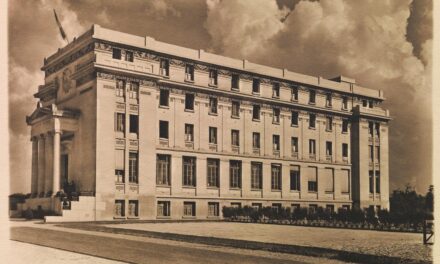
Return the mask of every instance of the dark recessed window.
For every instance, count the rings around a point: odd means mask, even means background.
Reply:
[[[116,59],[120,60],[121,58],[121,49],[113,48],[112,51],[112,58],[115,59]]]
[[[213,86],[217,86],[218,81],[218,77],[217,70],[212,69],[210,70],[209,71],[209,84]]]
[[[237,74],[232,74],[231,81],[231,89],[239,90],[239,75]]]
[[[299,120],[299,116],[298,112],[294,111],[292,111],[292,113],[291,122],[292,126],[298,126]]]
[[[185,93],[185,110],[189,110],[193,111],[194,109],[194,94],[187,93],[186,95]]]
[[[166,59],[160,59],[160,75],[165,76],[169,76],[169,61]]]
[[[260,80],[255,78],[254,77],[252,87],[252,92],[254,93],[258,93],[256,94],[260,93]]]
[[[168,139],[169,137],[169,133],[168,129],[169,125],[168,126],[168,121],[164,121],[160,120],[159,123],[159,135],[160,139]]]
[[[280,96],[280,84],[278,83],[273,83],[272,86],[273,91],[272,92],[272,96],[276,98],[279,98]]]
[[[316,92],[314,90],[310,90],[309,93],[309,103],[311,104],[315,104],[316,102]]]
[[[258,105],[253,105],[253,119],[256,120],[260,120],[260,106]]]
[[[138,123],[139,125],[138,115],[130,115],[130,128],[129,132],[132,133],[138,134]]]
[[[309,127],[311,128],[315,128],[316,126],[316,115],[314,114],[310,114],[309,119]]]
[[[194,65],[188,64],[185,67],[185,80],[188,81],[194,81]]]
[[[126,61],[133,62],[134,59],[133,52],[129,51],[126,51],[125,58]]]
[[[161,89],[160,92],[160,106],[164,106],[168,107],[169,105],[169,90]]]

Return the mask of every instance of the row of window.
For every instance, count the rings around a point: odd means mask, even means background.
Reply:
[[[171,186],[171,155],[157,154],[156,185],[160,185]],[[182,159],[182,185],[188,187],[197,187],[197,174],[196,157],[184,156]],[[208,158],[207,163],[206,177],[207,181],[207,187],[216,188],[220,188],[220,159]],[[232,189],[238,189],[242,188],[242,161],[238,160],[229,160],[229,187]],[[251,162],[250,166],[251,178],[250,176],[251,189],[260,190],[263,188],[263,164],[260,162]],[[282,164],[271,163],[271,190],[282,190]],[[301,178],[300,167],[295,165],[290,165],[290,191],[301,191]],[[324,182],[326,192],[334,192],[334,176],[333,169],[326,169],[324,173],[325,177]],[[308,192],[318,192],[317,175],[317,169],[313,168],[313,172],[307,176]],[[341,192],[345,193],[349,193],[349,171],[346,169],[341,180]]]
[[[161,120],[159,122],[159,138],[163,140],[169,140],[169,122]],[[185,142],[194,142],[194,124],[185,124],[184,136]],[[240,146],[240,130],[231,129],[231,146],[235,148]],[[209,144],[217,145],[218,141],[217,132],[217,127],[209,127]],[[259,132],[252,132],[252,145],[253,149],[260,149],[260,145],[261,137]],[[280,135],[274,134],[272,138],[273,146],[273,151],[280,151],[281,146]],[[293,156],[298,156],[296,155],[299,149],[298,144],[298,137],[291,137],[291,151]],[[316,154],[316,139],[309,139],[309,154]],[[330,156],[333,155],[333,143],[330,141],[326,141],[326,155]],[[348,158],[349,151],[347,143],[342,143],[342,158]]]
[[[138,200],[129,200],[128,203],[128,212],[127,210],[128,215],[126,216],[130,217],[138,217],[139,215],[139,204]],[[117,217],[125,217],[126,215],[125,208],[126,203],[125,200],[115,200],[115,205],[114,209],[115,209],[114,215]]]
[[[162,89],[160,90],[159,105],[162,107],[169,107],[169,90]],[[185,93],[185,111],[194,111],[194,101],[195,95],[191,93]],[[218,99],[215,97],[210,97],[208,110],[210,114],[214,115],[218,114]],[[231,118],[240,118],[240,101],[232,100],[231,111]],[[260,121],[261,113],[261,106],[257,104],[253,105],[252,118],[255,121]],[[298,126],[299,122],[299,111],[291,111],[291,126]],[[280,108],[273,108],[273,123],[278,124],[280,123]],[[326,116],[326,131],[332,131],[333,125],[333,118],[330,116]],[[309,128],[316,128],[316,114],[309,114]],[[343,119],[342,130],[344,133],[348,132],[348,126],[349,124],[348,119]]]
[[[380,146],[376,146],[374,147],[371,145],[369,145],[369,159],[370,163],[372,163],[374,159],[374,156],[377,162],[380,162]]]

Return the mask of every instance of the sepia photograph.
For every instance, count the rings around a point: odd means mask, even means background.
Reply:
[[[5,176],[4,213],[5,263],[344,263],[434,263],[434,214],[435,130],[436,93],[433,88],[434,42],[434,0],[172,0],[4,0],[4,61],[0,62],[4,75],[4,128]]]

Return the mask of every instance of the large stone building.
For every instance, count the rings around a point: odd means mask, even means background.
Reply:
[[[35,96],[39,101],[36,109],[26,120],[31,129],[32,151],[32,196],[24,206],[55,211],[59,216],[46,217],[48,221],[178,218],[194,218],[201,219],[221,217],[223,206],[262,206],[307,207],[312,210],[320,206],[333,210],[355,206],[362,207],[389,208],[388,126],[389,112],[379,107],[384,99],[382,91],[361,87],[352,79],[340,76],[329,80],[256,64],[161,42],[149,37],[142,37],[114,31],[94,25],[91,29],[51,56],[44,60],[45,84],[40,86]],[[74,188],[80,199],[63,208],[56,194],[63,188]]]

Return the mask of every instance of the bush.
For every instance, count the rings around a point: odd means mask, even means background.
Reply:
[[[29,208],[28,208],[24,211],[23,212],[23,216],[26,220],[30,220],[34,218],[34,216],[33,211]]]

